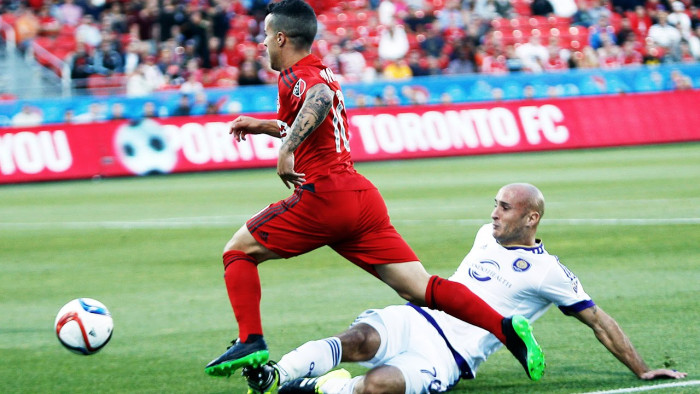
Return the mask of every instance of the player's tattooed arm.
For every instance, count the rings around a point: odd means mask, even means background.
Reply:
[[[290,152],[294,152],[299,145],[322,123],[331,109],[333,101],[333,92],[328,85],[320,83],[311,87],[308,91],[303,105],[290,129],[289,134],[281,149]]]

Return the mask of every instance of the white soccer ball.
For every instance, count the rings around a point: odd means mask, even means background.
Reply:
[[[60,309],[55,320],[55,329],[58,339],[63,346],[74,353],[85,355],[90,355],[99,351],[110,341],[113,330],[113,319],[105,305],[98,301],[90,298],[78,298],[69,302]]]

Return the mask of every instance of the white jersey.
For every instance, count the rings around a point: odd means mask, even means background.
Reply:
[[[464,284],[503,316],[523,315],[532,322],[538,318],[554,303],[565,313],[577,312],[594,305],[590,297],[586,294],[577,277],[560,262],[557,257],[548,253],[540,241],[533,247],[502,247],[492,235],[492,226],[488,224],[483,226],[478,232],[473,246],[456,271],[449,279]],[[503,345],[494,335],[480,328],[466,323],[443,312],[422,308],[432,316],[453,348],[466,360],[474,376],[478,367],[490,355]]]

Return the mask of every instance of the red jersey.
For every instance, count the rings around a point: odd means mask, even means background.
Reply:
[[[350,153],[349,132],[344,100],[339,82],[335,78],[333,72],[314,55],[308,55],[291,67],[280,72],[278,79],[278,122],[283,140],[285,139],[305,100],[308,90],[313,86],[320,83],[326,84],[334,93],[332,107],[325,119],[298,147],[294,152],[295,160],[294,170],[299,173],[304,173],[307,184],[314,183],[316,191],[345,190],[359,190],[375,188],[368,180],[355,171]]]

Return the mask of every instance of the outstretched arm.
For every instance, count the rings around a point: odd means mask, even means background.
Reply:
[[[276,120],[259,119],[248,116],[240,116],[230,123],[230,129],[229,134],[232,134],[237,141],[245,140],[247,135],[252,134],[265,134],[279,138],[280,136],[280,130]]]
[[[683,378],[688,374],[668,369],[662,369],[650,370],[619,325],[613,318],[597,306],[593,306],[584,310],[574,314],[574,316],[593,330],[596,337],[616,358],[626,366],[641,379],[646,380],[661,378],[671,378],[678,379]]]
[[[294,152],[298,147],[324,120],[328,114],[332,106],[333,100],[333,92],[326,84],[320,83],[311,87],[308,91],[304,102],[294,122],[291,126],[286,137],[285,141],[280,148],[278,159],[277,173],[288,188],[292,185],[299,186],[305,182],[304,174],[294,172]]]

